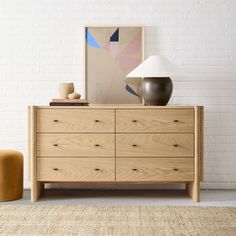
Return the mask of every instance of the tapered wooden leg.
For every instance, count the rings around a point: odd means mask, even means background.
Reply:
[[[44,183],[42,182],[37,182],[39,181],[35,182],[35,184],[32,184],[31,191],[31,200],[32,202],[36,202],[42,194],[44,190]]]
[[[188,193],[193,200],[194,201],[199,202],[200,200],[200,180],[202,179],[202,175],[201,164],[203,156],[203,129],[202,125],[203,119],[203,109],[200,107],[195,107],[195,123],[194,136],[195,140],[194,163],[194,181],[192,182],[187,183],[186,187]]]
[[[29,163],[30,169],[29,174],[30,172],[31,190],[31,201],[33,202],[37,201],[41,194],[42,194],[44,187],[44,183],[42,182],[37,181],[37,166],[36,147],[36,122],[37,124],[36,117],[36,107],[33,106],[29,108]]]
[[[186,186],[187,191],[189,195],[192,199],[193,201],[198,202],[200,201],[200,185],[199,181],[195,181],[193,182],[187,183]]]

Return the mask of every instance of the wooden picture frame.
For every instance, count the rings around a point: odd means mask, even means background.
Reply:
[[[118,78],[118,73],[124,80],[126,79],[125,75],[135,68],[139,64],[144,60],[144,25],[87,25],[83,27],[84,37],[83,35],[84,43],[84,68],[85,90],[85,98],[89,100],[90,103],[104,103],[102,104],[111,103],[115,104],[118,103],[140,103],[139,97],[132,95],[136,93],[136,85],[127,83],[124,81],[122,82]],[[134,54],[128,55],[124,55],[125,60],[132,59],[133,66],[131,66],[125,71],[120,72],[118,66],[114,65],[116,63],[110,63],[113,60],[121,64],[126,64],[122,60],[122,52],[126,49],[124,45],[125,38],[132,39],[126,43],[128,44],[127,48],[131,45],[136,43],[137,48],[132,47]],[[109,53],[112,44],[111,39],[118,29],[119,39],[118,43],[120,46],[117,58],[113,57]],[[109,62],[108,68],[112,71],[113,80],[114,82],[109,81],[109,71],[102,70],[101,68],[105,68],[106,62]],[[105,89],[103,85],[111,82],[113,90]],[[90,36],[92,39],[98,40],[98,44],[94,41],[88,42]],[[98,62],[97,68],[92,69],[91,65],[97,65],[93,61]],[[91,76],[96,74],[96,69],[101,69],[97,76]],[[99,58],[98,53],[93,52],[99,52],[101,56],[101,61]],[[124,82],[124,91],[121,91],[122,87]],[[108,49],[104,40],[107,40]],[[110,36],[109,32],[113,32],[114,33]],[[105,34],[103,39],[101,34]],[[111,70],[112,66],[114,66],[114,70]],[[93,56],[95,59],[90,61]],[[104,56],[107,52],[108,56]],[[101,66],[102,60],[104,64]],[[131,51],[130,49],[125,51]],[[107,92],[107,91],[109,91],[109,96]],[[132,89],[134,93],[132,94]]]

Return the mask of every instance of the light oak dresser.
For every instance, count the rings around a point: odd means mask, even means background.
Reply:
[[[163,107],[134,105],[91,105],[87,107],[61,107],[33,106],[29,107],[29,141],[31,192],[31,200],[36,202],[43,191],[45,183],[62,182],[98,183],[131,184],[186,183],[187,191],[194,201],[200,201],[200,183],[203,179],[203,106],[167,106]]]

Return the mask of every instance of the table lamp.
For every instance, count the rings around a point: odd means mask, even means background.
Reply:
[[[133,70],[125,77],[131,77],[135,78],[139,77],[143,78],[139,89],[143,99],[145,105],[156,105],[163,106],[167,104],[171,96],[173,88],[173,84],[170,76],[176,73],[177,69],[174,64],[173,64],[167,59],[159,55],[154,55],[149,57]]]

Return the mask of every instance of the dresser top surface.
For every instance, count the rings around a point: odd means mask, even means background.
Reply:
[[[139,104],[90,104],[87,106],[28,106],[30,107],[34,107],[44,109],[187,109],[199,107],[203,107],[204,106],[186,105],[176,105],[158,106],[146,106]]]

